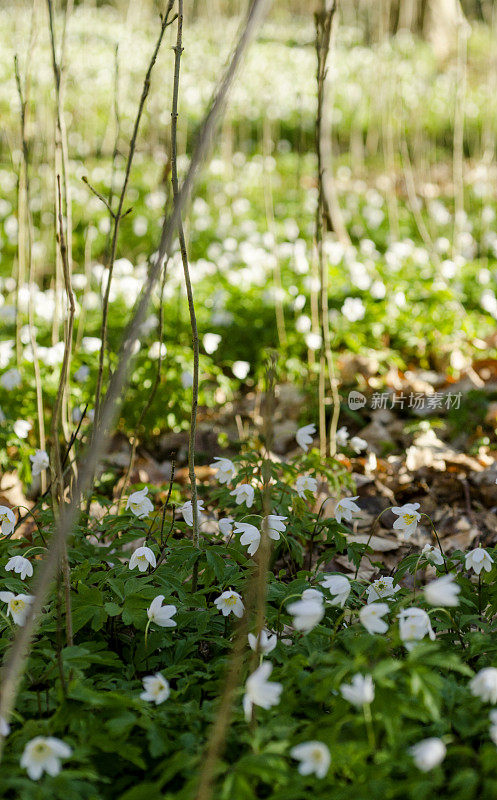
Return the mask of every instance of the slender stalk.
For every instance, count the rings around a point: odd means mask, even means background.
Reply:
[[[193,518],[193,540],[196,548],[200,548],[199,521],[197,498],[197,488],[195,470],[195,447],[199,377],[199,345],[197,325],[192,287],[190,277],[186,245],[181,216],[179,214],[177,228],[188,303],[192,336],[193,358],[193,373],[192,396],[188,456],[188,462]],[[174,48],[175,56],[171,121],[171,176],[173,192],[173,198],[176,202],[179,192],[177,168],[177,131],[180,66],[181,55],[183,51],[182,42],[183,10],[183,0],[178,0],[177,25],[177,40]],[[198,562],[195,562],[193,574],[192,591],[196,592],[198,577]]]

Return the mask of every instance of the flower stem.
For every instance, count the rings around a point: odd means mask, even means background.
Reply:
[[[372,749],[376,749],[376,745],[371,712],[370,703],[363,703],[363,710],[366,729],[369,744]]]

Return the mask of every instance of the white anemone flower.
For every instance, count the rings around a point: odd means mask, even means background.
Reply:
[[[226,484],[230,482],[235,474],[236,471],[235,466],[230,459],[221,457],[215,457],[214,462],[210,464],[210,468],[216,471],[216,477],[220,484]]]
[[[42,775],[45,772],[52,776],[56,776],[60,772],[61,768],[60,760],[71,757],[72,751],[66,743],[55,737],[50,737],[38,736],[28,742],[25,747],[20,763],[22,767],[26,769],[29,776],[32,780],[38,780]]]
[[[244,605],[240,594],[230,589],[222,593],[219,597],[215,599],[214,603],[218,610],[222,612],[223,616],[227,616],[232,612],[236,617],[241,618],[244,612]]]
[[[468,553],[465,558],[465,567],[467,570],[472,569],[479,576],[483,568],[486,572],[490,572],[492,568],[493,559],[485,549],[479,546]]]
[[[149,516],[149,515],[153,510],[153,504],[147,496],[148,492],[148,487],[144,487],[144,488],[129,495],[126,506],[134,515],[141,519]]]
[[[2,737],[6,737],[9,735],[10,731],[10,726],[7,722],[3,717],[0,717],[0,736]]]
[[[348,428],[344,426],[337,430],[335,440],[336,438],[336,443],[339,447],[343,447],[347,446],[349,438]]]
[[[267,629],[262,629],[258,636],[251,633],[248,634],[248,641],[251,649],[256,652],[262,655],[266,655],[273,651],[277,644],[277,637],[275,634],[271,634]]]
[[[361,623],[370,634],[380,634],[385,633],[388,629],[388,624],[383,618],[389,611],[389,607],[387,603],[375,602],[374,603],[368,604],[362,607],[359,612],[359,618]]]
[[[300,744],[292,748],[290,752],[291,757],[301,762],[298,767],[299,773],[304,776],[314,774],[319,778],[324,778],[328,771],[331,761],[330,753],[328,747],[323,743],[319,741],[308,741]]]
[[[356,496],[354,497],[341,499],[336,505],[335,510],[335,519],[338,523],[342,523],[342,519],[350,523],[356,515],[361,514],[361,509],[355,502],[360,496]]]
[[[37,449],[34,455],[29,456],[32,466],[32,476],[34,477],[41,473],[49,467],[49,459],[48,455],[46,451]]]
[[[316,433],[316,426],[313,424],[309,424],[298,429],[295,437],[298,445],[301,447],[304,452],[308,451],[309,447],[312,443],[314,434]]]
[[[418,769],[423,772],[427,772],[440,764],[444,760],[446,753],[446,747],[444,743],[440,738],[432,737],[420,741],[408,749],[413,758],[415,764]]]
[[[14,556],[10,558],[5,566],[5,571],[12,571],[12,570],[16,573],[20,574],[21,580],[25,580],[26,577],[31,577],[33,574],[33,566],[29,560],[21,556]]]
[[[144,572],[148,569],[149,565],[154,568],[156,567],[156,558],[154,552],[148,546],[143,546],[136,549],[131,556],[129,563],[129,569],[133,571],[137,566],[140,572]]]
[[[181,513],[185,522],[189,527],[193,527],[193,511],[192,500],[187,501],[178,509]],[[198,515],[200,516],[201,512],[205,510],[202,500],[197,500],[197,505]]]
[[[431,640],[435,640],[435,634],[431,626],[429,615],[423,609],[415,607],[411,607],[401,611],[399,615],[399,634],[407,650],[412,650],[417,642],[422,640],[427,634]]]
[[[315,492],[317,489],[317,480],[307,475],[303,475],[298,477],[295,483],[294,487],[298,494],[302,499],[306,499],[306,492]]]
[[[368,604],[380,599],[384,599],[389,597],[393,597],[401,588],[398,584],[394,585],[392,577],[381,577],[371,583],[367,590],[368,595],[367,600]]]
[[[13,511],[8,507],[0,504],[0,520],[2,528],[2,535],[7,536],[11,534],[14,530],[15,526],[15,515]]]
[[[218,523],[219,531],[223,536],[228,537],[232,535],[233,524],[234,520],[229,517],[219,519]]]
[[[341,684],[340,691],[344,699],[356,706],[360,707],[373,702],[375,694],[373,679],[371,675],[363,675],[358,673],[354,675],[350,684]]]
[[[257,527],[251,524],[245,523],[237,522],[233,530],[234,534],[241,534],[240,539],[240,543],[244,546],[248,546],[248,554],[252,556],[256,553],[259,547],[261,538],[261,534]]]
[[[163,594],[156,596],[147,610],[148,619],[152,622],[161,627],[174,627],[177,623],[171,618],[177,613],[177,609],[175,605],[162,605],[164,598]]]
[[[421,552],[429,562],[435,565],[440,566],[444,565],[444,559],[441,550],[429,544],[425,544]]]
[[[317,597],[308,597],[287,605],[287,612],[293,616],[293,627],[297,630],[306,633],[310,631],[319,624],[323,617],[325,612],[325,608],[323,602],[323,597],[320,601]]]
[[[418,522],[422,515],[416,510],[420,507],[420,503],[407,503],[400,507],[394,507],[390,510],[399,518],[393,523],[393,528],[400,531],[404,539],[408,539],[416,530]]]
[[[342,609],[351,591],[351,587],[349,579],[344,575],[325,575],[320,582],[320,584],[323,588],[328,589],[333,598],[331,601],[331,605],[340,605]]]
[[[144,690],[140,695],[140,699],[157,704],[158,705],[168,699],[170,692],[169,682],[163,677],[161,673],[157,673],[153,675],[146,676],[142,679]]]
[[[236,504],[240,505],[244,502],[249,509],[253,505],[254,499],[254,488],[250,484],[244,483],[240,483],[234,490],[230,492],[230,495],[235,497]]]
[[[4,592],[0,592],[0,601],[7,603],[7,616],[12,616],[13,621],[20,626],[24,625],[27,616],[29,611],[29,607],[34,598],[30,595],[22,594],[16,595],[11,592],[8,591]]]
[[[32,423],[26,420],[21,420],[19,419],[14,422],[13,428],[15,433],[18,438],[23,439],[27,439],[29,432],[32,428]]]
[[[431,582],[424,587],[424,595],[427,602],[432,606],[449,607],[453,607],[457,606],[459,602],[458,598],[461,588],[455,580],[454,575],[450,574],[441,577]]]
[[[494,705],[497,703],[497,668],[491,667],[487,667],[480,670],[471,680],[469,684],[470,691],[474,696],[479,698],[484,702],[488,702]]]
[[[283,687],[281,683],[271,682],[268,679],[271,674],[273,667],[270,662],[263,662],[248,678],[245,685],[245,693],[243,699],[243,707],[246,720],[250,720],[253,706],[256,705],[266,709],[278,704]]]
[[[367,449],[368,445],[367,441],[358,436],[353,436],[350,440],[349,444],[356,454],[358,454]]]

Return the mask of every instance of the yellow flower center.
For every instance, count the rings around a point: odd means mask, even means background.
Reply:
[[[11,605],[12,611],[16,612],[21,611],[25,608],[25,603],[22,599],[18,598],[11,601]]]
[[[232,595],[225,599],[225,604],[229,606],[233,606],[236,604],[237,600],[236,596]]]
[[[319,762],[323,760],[323,754],[321,750],[317,748],[312,751],[312,757],[314,761]]]
[[[416,516],[413,514],[404,514],[403,517],[404,522],[408,525],[412,524],[416,519]]]

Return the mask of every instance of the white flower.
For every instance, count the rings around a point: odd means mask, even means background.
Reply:
[[[161,627],[174,627],[177,623],[170,618],[175,615],[177,611],[176,605],[167,605],[163,606],[162,603],[164,599],[164,595],[156,596],[147,610],[147,615],[150,621]]]
[[[277,644],[277,636],[274,634],[270,634],[267,629],[262,629],[258,637],[251,633],[248,634],[248,639],[250,647],[254,652],[258,652],[262,655],[266,655],[273,651]]]
[[[250,484],[244,483],[240,483],[234,490],[230,492],[230,495],[235,497],[236,503],[238,505],[245,503],[248,509],[253,505],[254,497],[254,488]]]
[[[240,594],[232,590],[227,590],[220,595],[214,602],[215,606],[221,611],[224,616],[228,616],[232,612],[236,617],[241,618],[244,612],[244,606]]]
[[[398,584],[394,586],[392,577],[382,577],[377,579],[371,583],[367,590],[368,596],[367,602],[371,603],[377,600],[386,598],[392,596],[399,591],[401,587]]]
[[[417,510],[419,507],[419,503],[407,503],[400,507],[394,507],[390,510],[399,518],[393,523],[393,528],[402,532],[404,540],[405,539],[409,538],[416,530],[418,522],[422,516]]]
[[[356,454],[358,454],[366,449],[368,445],[367,441],[358,436],[353,436],[350,440],[349,444]]]
[[[8,591],[6,592],[0,592],[0,600],[7,603],[7,616],[10,614],[15,623],[22,626],[24,623],[29,611],[29,606],[32,602],[34,598],[32,596],[24,594],[15,595],[14,593]]]
[[[281,683],[267,681],[273,669],[271,662],[263,662],[248,678],[245,685],[245,693],[243,699],[243,707],[246,720],[250,720],[253,705],[257,705],[266,709],[278,704],[283,687]]]
[[[411,607],[401,611],[399,615],[399,631],[400,637],[408,650],[412,650],[416,642],[428,635],[431,640],[435,640],[435,634],[432,629],[430,619],[426,611],[420,608],[415,607]]]
[[[216,471],[217,480],[222,484],[226,484],[231,481],[235,473],[235,466],[232,461],[226,458],[214,457],[214,462],[210,464],[210,468]]]
[[[358,673],[353,676],[351,684],[341,684],[340,691],[345,700],[358,707],[366,704],[370,704],[374,699],[375,692],[373,680],[371,675],[364,675]]]
[[[494,706],[497,702],[497,668],[491,667],[486,667],[488,668],[481,669],[472,679],[469,684],[470,691],[474,696],[478,697],[484,702],[489,702]]]
[[[388,624],[382,617],[389,612],[389,607],[387,603],[375,602],[374,603],[368,604],[362,607],[359,612],[359,618],[361,623],[370,634],[377,634],[385,633],[388,629]]]
[[[248,546],[248,554],[252,556],[257,552],[260,544],[261,535],[259,530],[254,525],[246,523],[241,523],[237,522],[234,529],[234,534],[242,534],[240,538],[240,543],[245,546]]]
[[[29,457],[32,464],[32,477],[36,476],[49,467],[49,459],[48,455],[46,451],[37,449],[34,455],[30,455]]]
[[[2,375],[0,379],[0,385],[8,391],[15,389],[20,387],[22,380],[21,374],[17,368],[11,368]]]
[[[301,596],[303,600],[314,600],[324,604],[325,600],[323,593],[320,590],[313,588],[308,588],[303,591]]]
[[[13,512],[10,508],[6,506],[0,505],[0,520],[2,527],[2,535],[6,536],[10,535],[13,531],[15,526],[15,516]]]
[[[58,738],[38,736],[27,743],[20,761],[21,766],[27,770],[29,777],[33,780],[38,780],[42,775],[45,772],[52,776],[56,776],[61,771],[60,759],[70,757],[72,753],[71,748]]]
[[[140,695],[141,699],[149,702],[153,702],[158,705],[167,700],[170,694],[170,688],[167,679],[163,677],[161,673],[157,673],[153,675],[146,676],[142,679],[144,690]]]
[[[274,541],[278,541],[280,538],[280,533],[284,532],[286,527],[285,524],[286,516],[280,516],[271,514],[264,518],[266,522],[267,526],[267,531],[269,538],[273,539]],[[263,530],[264,528],[264,521],[263,523]]]
[[[156,557],[150,547],[143,546],[136,549],[131,556],[129,563],[129,569],[132,570],[137,566],[140,572],[145,572],[150,564],[154,569],[156,566]]]
[[[449,607],[458,605],[458,595],[461,590],[460,586],[455,581],[454,575],[450,574],[441,577],[429,583],[424,589],[425,600],[431,605],[436,606]]]
[[[10,726],[3,717],[0,717],[0,735],[1,737],[5,737],[9,735],[10,731]]]
[[[301,775],[306,776],[314,773],[319,778],[324,778],[328,771],[331,760],[329,749],[326,745],[318,741],[309,741],[300,744],[292,748],[290,752],[291,757],[301,762],[299,765],[298,770]]]
[[[409,748],[409,751],[413,758],[417,768],[423,772],[427,772],[440,764],[444,760],[446,753],[446,747],[443,741],[435,736],[421,741]]]
[[[465,558],[465,568],[468,570],[473,569],[476,574],[479,575],[482,569],[488,572],[492,569],[491,564],[493,563],[493,559],[484,548],[478,547],[468,553]]]
[[[292,603],[287,606],[287,611],[294,617],[293,621],[293,625],[296,630],[304,632],[309,632],[320,622],[324,615],[325,609],[323,602],[316,597],[308,597]]]
[[[360,496],[356,496],[351,498],[344,498],[337,503],[335,509],[335,519],[338,523],[342,523],[342,519],[350,523],[353,519],[354,515],[361,514],[361,509],[355,502]]]
[[[86,381],[90,374],[90,369],[87,365],[83,364],[79,368],[74,375],[74,380],[79,383],[82,383]]]
[[[303,475],[298,477],[295,483],[294,487],[298,494],[302,499],[306,499],[305,491],[314,492],[317,490],[317,480],[307,475]]]
[[[181,513],[186,524],[191,527],[193,526],[193,511],[192,500],[187,501],[178,509]],[[204,509],[203,500],[197,500],[197,508],[199,517]]]
[[[340,447],[345,447],[347,444],[349,438],[349,434],[346,426],[342,426],[336,433],[336,444]]]
[[[33,574],[33,567],[29,560],[21,556],[12,556],[9,560],[5,566],[5,570],[8,571],[14,570],[15,573],[19,573],[21,580],[25,580],[26,576],[31,577]]]
[[[25,420],[16,420],[13,426],[14,431],[18,438],[23,439],[27,438],[29,432],[32,428],[32,424]]]
[[[226,537],[230,536],[232,532],[232,528],[234,520],[229,517],[227,518],[221,518],[218,523],[219,530],[222,535]]]
[[[222,338],[219,334],[211,333],[206,333],[203,338],[203,345],[205,350],[208,355],[213,354],[217,350]]]
[[[308,446],[312,444],[313,436],[316,432],[316,428],[314,424],[309,424],[298,429],[295,437],[298,445],[302,448],[304,452],[307,452],[309,448]]]
[[[127,500],[126,509],[129,509],[136,516],[141,519],[147,517],[153,510],[153,505],[149,498],[146,496],[148,492],[148,486],[143,489],[135,492],[130,495]]]
[[[435,548],[435,547],[429,544],[425,544],[421,552],[426,558],[430,563],[440,566],[444,564],[444,559],[442,553],[439,548]]]
[[[331,605],[340,605],[342,609],[351,591],[350,579],[343,575],[325,575],[320,583],[322,587],[329,590],[330,594],[334,596]]]
[[[343,315],[351,322],[355,322],[362,319],[366,313],[366,309],[361,299],[357,298],[347,297],[344,302],[341,310]]]

